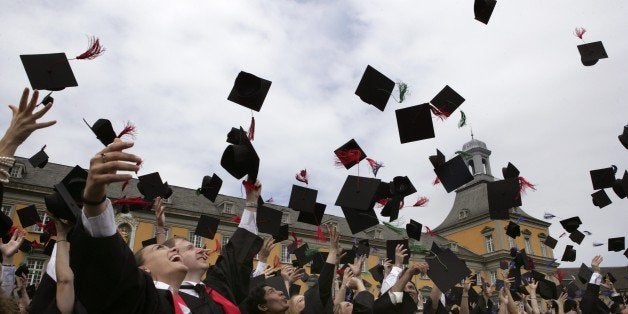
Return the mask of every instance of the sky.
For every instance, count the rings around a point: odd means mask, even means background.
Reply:
[[[377,177],[388,182],[398,175],[407,175],[419,191],[405,200],[409,203],[424,195],[430,199],[426,207],[402,209],[400,221],[414,219],[434,228],[445,218],[456,196],[431,183],[435,175],[427,158],[438,148],[450,159],[473,135],[488,145],[494,175],[511,161],[538,189],[523,196],[523,210],[540,219],[546,211],[555,215],[549,234],[556,238],[563,232],[558,220],[580,215],[584,223],[580,229],[592,232],[578,247],[577,261],[560,265],[573,268],[601,253],[607,266],[627,266],[623,252],[607,252],[606,245],[595,248],[591,244],[626,235],[628,198],[621,200],[608,188],[613,204],[600,210],[591,203],[592,187],[588,171],[616,165],[620,175],[628,168],[627,151],[616,139],[628,122],[628,70],[628,23],[624,1],[555,0],[498,1],[488,26],[474,20],[473,1],[362,1],[68,1],[12,1],[4,3],[0,15],[0,99],[5,105],[18,103],[22,88],[30,86],[19,57],[23,54],[65,52],[70,58],[85,51],[89,36],[98,36],[107,51],[98,59],[70,61],[79,86],[54,93],[55,103],[47,118],[58,120],[56,126],[34,133],[16,154],[28,158],[46,144],[50,162],[87,167],[89,159],[103,147],[84,123],[107,117],[118,131],[130,120],[139,128],[132,152],[145,159],[140,175],[158,171],[169,184],[197,189],[204,175],[217,174],[224,179],[221,194],[242,196],[241,184],[219,165],[230,127],[249,127],[251,111],[226,99],[238,73],[243,70],[273,82],[260,113],[255,111],[256,127],[254,145],[261,159],[260,170],[264,199],[273,198],[277,204],[286,206],[296,171],[306,168],[310,176],[310,187],[318,190],[318,201],[327,204],[327,214],[343,215],[333,204],[347,175],[372,176],[366,161],[349,170],[335,167],[333,151],[353,137],[369,157],[385,163]],[[436,138],[400,145],[394,110],[430,101],[447,84],[467,99],[459,109],[466,113],[468,125],[458,129],[459,111],[444,121],[434,120]],[[354,93],[366,65],[372,66],[393,80],[407,82],[411,94],[400,104],[391,99],[384,112],[362,102]],[[573,34],[575,27],[585,27],[585,42],[602,41],[609,56],[591,67],[582,66],[576,45],[584,43]],[[554,252],[559,259],[570,240],[563,237]],[[10,110],[0,115],[0,126],[10,122]]]

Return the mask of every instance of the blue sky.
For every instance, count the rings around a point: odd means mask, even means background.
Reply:
[[[626,236],[627,200],[620,200],[609,190],[613,204],[601,210],[592,205],[589,196],[593,192],[587,171],[616,164],[622,173],[628,166],[626,151],[616,139],[627,122],[628,40],[624,2],[556,1],[498,2],[488,26],[473,20],[473,1],[234,1],[86,1],[69,4],[47,1],[7,2],[0,14],[0,98],[6,104],[17,102],[22,88],[29,85],[18,55],[57,52],[78,55],[86,48],[87,36],[97,35],[108,50],[101,58],[71,63],[80,86],[55,93],[56,102],[50,114],[59,124],[33,136],[17,153],[28,157],[45,144],[52,162],[86,166],[89,159],[102,146],[81,121],[108,117],[119,130],[128,119],[139,127],[134,152],[145,158],[143,173],[158,171],[171,185],[198,187],[203,175],[216,173],[225,180],[221,193],[240,196],[241,186],[219,166],[227,132],[234,126],[248,127],[251,111],[226,100],[234,79],[241,69],[274,82],[260,113],[255,113],[257,124],[255,146],[262,159],[260,173],[266,198],[273,197],[277,203],[286,205],[296,171],[307,168],[311,176],[310,186],[319,190],[319,201],[328,204],[328,213],[342,214],[333,204],[346,176],[358,171],[334,168],[332,151],[354,137],[370,157],[385,162],[377,177],[387,180],[407,174],[420,192],[407,198],[408,203],[423,195],[431,199],[427,207],[404,209],[400,214],[434,228],[447,215],[455,196],[430,183],[435,176],[427,158],[437,148],[450,157],[470,139],[470,127],[457,128],[458,112],[444,122],[435,120],[436,138],[400,145],[393,110],[428,101],[447,84],[467,99],[462,107],[477,138],[488,144],[494,173],[512,161],[530,181],[538,184],[538,190],[524,195],[524,210],[539,218],[547,211],[563,218],[579,215],[585,222],[582,229],[593,232],[578,249],[578,260],[565,266],[577,266],[597,253],[605,255],[607,265],[627,265],[624,255],[592,247],[592,241],[605,242],[608,237]],[[361,102],[353,93],[368,63],[392,79],[409,83],[411,94],[402,105],[391,100],[383,113]],[[572,34],[575,27],[586,27],[585,41],[603,41],[609,56],[592,67],[581,66],[576,46],[582,42]],[[555,237],[563,233],[557,219],[549,231]],[[562,240],[554,253],[560,257],[568,240]],[[365,161],[359,167],[360,175],[370,175]],[[9,122],[8,109],[0,122]]]

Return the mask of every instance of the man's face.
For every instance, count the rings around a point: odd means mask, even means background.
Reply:
[[[143,251],[142,256],[145,262],[143,266],[148,269],[155,280],[162,280],[166,278],[170,278],[174,274],[183,272],[184,274],[189,269],[183,264],[181,256],[176,248],[169,248],[163,245],[154,244],[146,247]]]
[[[264,286],[265,293],[265,297],[266,304],[258,306],[264,311],[270,313],[284,313],[289,308],[287,299],[281,291],[276,290],[269,286]]]
[[[196,271],[200,270],[205,271],[209,267],[208,260],[208,256],[204,249],[195,247],[192,243],[184,239],[180,239],[176,241],[175,249],[178,249],[181,258],[184,265],[187,266],[189,271]]]

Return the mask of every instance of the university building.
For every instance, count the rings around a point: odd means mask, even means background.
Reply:
[[[489,157],[491,153],[483,142],[473,139],[462,147],[469,155],[464,158],[474,175],[474,180],[456,191],[453,207],[443,222],[429,234],[423,233],[420,242],[411,241],[411,247],[430,248],[435,241],[439,246],[449,248],[465,261],[471,270],[484,275],[492,281],[496,279],[500,260],[509,259],[510,247],[526,248],[527,254],[533,258],[538,271],[549,273],[556,271],[552,250],[542,244],[550,224],[530,216],[520,208],[512,208],[510,214],[511,220],[519,220],[523,236],[513,240],[504,233],[508,221],[489,220],[486,183],[494,180],[491,170]],[[234,217],[242,214],[244,199],[219,194],[214,203],[197,194],[195,188],[171,186],[173,193],[169,199],[165,200],[167,237],[178,236],[188,238],[197,246],[213,249],[219,244],[224,246],[237,227]],[[32,167],[25,158],[16,157],[16,164],[11,170],[11,181],[4,185],[4,198],[1,210],[14,220],[14,225],[21,226],[15,210],[35,204],[43,221],[48,219],[45,213],[44,196],[53,192],[53,185],[61,181],[74,166],[49,163],[42,169]],[[378,285],[367,270],[382,261],[386,254],[386,240],[406,238],[405,232],[399,232],[381,224],[354,235],[350,231],[345,218],[326,214],[321,222],[335,224],[341,234],[341,246],[348,249],[360,239],[370,239],[371,253],[363,268],[363,276],[370,284],[370,289],[375,295],[378,290]],[[155,237],[155,215],[151,210],[140,210],[126,213],[116,212],[115,219],[121,234],[133,251],[140,250],[142,241]],[[283,206],[268,204],[272,208],[283,211],[282,223],[290,225],[290,230],[311,247],[325,249],[329,244],[316,241],[316,227],[297,221],[298,212]],[[30,269],[29,284],[37,284],[41,278],[48,258],[41,249],[34,249],[28,253],[18,252],[13,260],[14,264],[26,263]],[[193,235],[200,214],[221,218],[221,222],[214,240],[206,239]],[[123,193],[119,184],[110,186],[108,192],[110,199],[141,196],[136,187],[137,180],[133,179]],[[269,258],[270,265],[277,261],[283,264],[291,263],[291,256],[288,251],[289,240],[276,246]],[[415,276],[414,283],[427,295],[433,285],[429,278]],[[36,226],[27,228],[29,240],[39,240],[41,230]],[[411,255],[411,262],[424,260],[424,253],[416,253]],[[215,262],[218,254],[213,254],[210,259],[211,264]],[[313,279],[305,283],[297,282],[303,286],[311,284]]]

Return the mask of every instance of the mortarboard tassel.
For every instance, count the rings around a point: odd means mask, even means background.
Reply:
[[[441,182],[439,177],[437,175],[433,181],[432,180],[432,185],[437,185]]]
[[[580,27],[578,28],[579,27],[575,28],[574,34],[579,38],[583,40],[583,36],[586,31],[586,29]]]
[[[117,136],[118,138],[122,138],[122,136],[127,135],[132,136],[130,137],[135,138],[136,132],[136,127],[130,121],[128,122],[127,122],[124,128]]]
[[[558,237],[561,238],[566,235],[566,232],[564,232]]]
[[[550,267],[558,260],[556,259],[552,259],[551,261],[546,264],[546,266]]]
[[[293,241],[293,245],[294,243],[297,247],[302,241],[302,239],[298,239],[296,234],[295,231],[291,231],[290,233],[294,240]]]
[[[458,123],[458,128],[460,128],[466,125],[466,114],[462,111],[460,111],[461,115],[461,117]]]
[[[583,233],[589,236],[593,234],[589,231],[585,231],[587,230],[583,231]]]
[[[91,60],[101,55],[106,51],[105,47],[101,45],[98,38],[94,36],[92,36],[89,40],[89,46],[87,50],[81,54],[75,57],[74,59],[80,59],[78,60],[86,59]]]
[[[141,197],[137,197],[133,198],[127,198],[117,199],[113,201],[112,202],[113,205],[137,205],[142,207],[147,208],[152,206],[152,202],[147,201],[145,200]]]
[[[254,182],[247,180],[243,180],[243,184],[247,192],[252,190],[255,189],[255,182]]]
[[[308,247],[304,254],[307,258],[311,258],[312,256],[318,252],[319,252],[319,248],[315,247]]]
[[[383,220],[383,224],[387,227],[391,229],[391,230],[399,235],[402,235],[404,230],[405,229],[392,225],[391,223],[384,221]]]
[[[471,154],[465,151],[456,151],[455,154],[460,155],[461,155],[466,158],[471,158],[472,156]]]
[[[379,200],[376,202],[376,207],[379,208],[384,206],[388,203],[389,199],[388,198],[384,198]]]
[[[548,220],[556,217],[556,216],[550,213],[547,213],[547,211],[544,215],[544,219]]]
[[[523,193],[525,194],[527,189],[529,188],[533,190],[536,190],[535,185],[526,180],[524,177],[519,177],[520,188],[519,192],[520,194]]]
[[[31,244],[32,248],[39,249],[44,247],[44,245],[40,243],[36,240],[32,241]]]
[[[255,128],[255,120],[253,116],[251,118],[251,122],[248,131],[247,136],[250,141],[254,140]]]
[[[306,168],[302,170],[300,170],[295,176],[296,180],[305,183],[307,186],[309,181],[309,180]]]
[[[604,245],[604,243],[594,242],[593,243],[594,248],[595,247],[602,246]]]
[[[515,222],[515,223],[519,223],[523,221],[524,217],[523,219],[523,216],[521,216],[517,218]]]
[[[435,233],[427,226],[426,227],[426,233],[431,236],[433,237],[437,234]]]
[[[360,163],[359,162],[361,158],[361,153],[359,149],[349,149],[345,150],[338,150],[336,153],[336,160],[335,162],[336,166],[344,166],[345,164],[358,163]]]
[[[235,215],[232,219],[233,222],[237,224],[239,224],[241,221],[241,217],[239,215]]]
[[[379,169],[384,166],[382,162],[379,162],[367,157],[366,159],[371,167],[374,175],[376,178]]]
[[[317,233],[316,237],[318,241],[322,241],[320,242],[325,243],[327,242],[327,239],[320,225],[318,226],[317,227]]]
[[[556,276],[560,284],[564,278],[566,274],[566,272],[562,269],[558,269],[556,273]]]
[[[429,199],[427,197],[423,196],[421,196],[413,206],[414,207],[422,207],[428,203],[429,201]]]
[[[443,120],[447,119],[450,115],[451,113],[446,112],[441,110],[434,106],[435,105],[430,104],[430,109],[433,114],[440,119]]]
[[[405,100],[406,94],[409,94],[408,87],[408,86],[406,83],[402,82],[397,82],[396,84],[398,88],[399,92],[399,98],[398,100],[396,99],[398,103],[402,103]]]
[[[273,197],[272,197],[268,199],[264,202],[271,204],[275,203],[274,202],[274,201]]]

